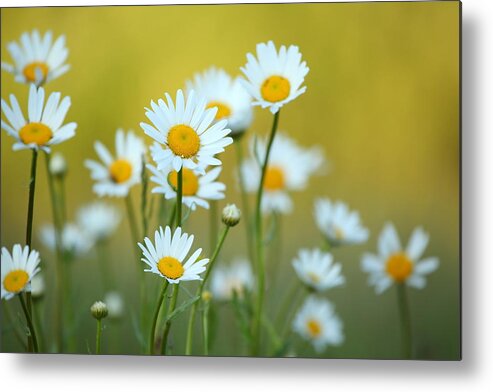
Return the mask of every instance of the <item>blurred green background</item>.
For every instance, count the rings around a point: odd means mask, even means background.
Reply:
[[[330,349],[323,355],[335,357],[376,358],[397,358],[400,354],[397,302],[394,289],[376,297],[359,266],[363,251],[375,252],[378,235],[385,221],[394,221],[404,243],[415,226],[422,225],[432,237],[425,255],[440,257],[440,269],[430,276],[426,290],[409,290],[417,358],[456,359],[460,357],[459,184],[459,2],[386,3],[113,7],[1,9],[1,61],[12,62],[5,45],[29,29],[52,30],[56,36],[66,34],[71,71],[47,85],[47,91],[60,91],[72,97],[72,105],[66,120],[78,122],[76,137],[54,149],[65,154],[71,167],[67,182],[69,217],[73,218],[78,207],[95,199],[88,170],[83,167],[84,159],[96,157],[92,146],[96,138],[113,147],[115,130],[119,127],[135,129],[150,143],[138,126],[150,101],[179,88],[195,73],[215,64],[236,76],[257,43],[272,40],[277,44],[298,44],[311,70],[306,79],[307,92],[282,110],[280,127],[305,146],[322,145],[331,166],[328,175],[313,178],[306,192],[294,194],[295,212],[282,220],[283,249],[276,282],[269,285],[267,299],[269,312],[275,312],[286,289],[297,281],[290,263],[299,248],[320,245],[320,236],[312,219],[313,198],[321,196],[344,200],[359,211],[371,234],[368,244],[335,250],[336,259],[342,262],[347,284],[328,293],[345,325],[346,343],[340,347]],[[1,132],[1,244],[8,247],[24,240],[30,152],[12,152],[12,138]],[[130,318],[138,297],[136,267],[130,259],[130,234],[125,220],[111,242],[112,268],[125,295],[129,316],[118,324],[108,323],[105,333],[114,353],[138,352]],[[88,309],[102,295],[95,256],[74,262],[73,268],[80,353],[93,343],[95,326]],[[237,348],[241,341],[229,306],[215,307],[219,319],[212,355],[244,354]],[[34,228],[52,220],[44,167],[40,160]],[[221,156],[224,162],[223,178],[228,187],[226,202],[241,202],[234,183],[235,159],[233,147]],[[232,229],[220,261],[227,262],[237,253],[245,254],[244,227]],[[196,244],[208,248],[207,213],[203,210],[191,216],[187,229],[196,233]],[[28,87],[14,82],[12,75],[1,72],[1,98],[14,93],[26,109]],[[273,117],[267,110],[256,109],[254,123],[249,133],[267,134]],[[34,246],[42,251],[47,286],[53,287],[51,254],[42,247],[35,231]],[[182,317],[173,327],[177,353],[181,352],[186,319]],[[11,332],[2,332],[3,351],[19,350]],[[297,353],[314,357],[315,353],[299,342]],[[50,316],[53,299],[49,293],[43,304],[46,314]],[[122,200],[111,200],[125,212]],[[145,276],[151,283],[156,284],[155,276]],[[134,190],[134,202],[140,191]]]

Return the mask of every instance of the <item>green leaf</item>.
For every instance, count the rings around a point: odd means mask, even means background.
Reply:
[[[199,295],[185,301],[171,313],[166,317],[165,322],[167,322],[171,321],[180,314],[182,313],[201,298],[200,297]]]

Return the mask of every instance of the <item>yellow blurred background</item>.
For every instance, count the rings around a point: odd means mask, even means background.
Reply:
[[[330,349],[327,355],[338,357],[396,358],[400,355],[397,304],[393,289],[378,297],[368,285],[359,265],[363,251],[375,252],[378,235],[386,221],[394,221],[404,243],[415,226],[422,225],[432,237],[425,255],[440,257],[440,269],[430,276],[426,290],[409,290],[418,358],[456,359],[460,356],[459,181],[459,2],[380,3],[115,7],[1,9],[1,61],[12,62],[5,45],[29,29],[52,30],[56,36],[66,34],[71,71],[47,85],[47,91],[60,91],[73,99],[66,121],[77,121],[77,137],[55,148],[67,156],[70,172],[67,181],[69,217],[73,218],[78,207],[96,198],[83,160],[96,157],[92,144],[98,139],[113,147],[115,130],[119,127],[135,129],[150,143],[137,124],[146,119],[143,108],[166,92],[174,92],[196,73],[214,64],[236,76],[257,43],[272,40],[277,44],[297,44],[311,70],[306,79],[307,92],[282,110],[280,127],[304,146],[322,145],[331,166],[328,175],[313,178],[307,191],[293,195],[296,211],[283,219],[283,251],[277,286],[269,286],[268,309],[274,311],[285,288],[296,281],[290,262],[300,247],[316,247],[321,241],[312,217],[313,198],[323,196],[346,201],[360,213],[371,234],[368,244],[334,250],[336,259],[342,262],[347,285],[328,294],[345,324],[346,343],[341,347]],[[10,247],[24,238],[30,152],[12,152],[12,138],[1,132],[1,244]],[[80,352],[85,352],[86,339],[92,342],[93,327],[88,308],[97,298],[93,272],[98,271],[94,257],[73,264],[79,298],[77,310],[83,332]],[[133,297],[138,297],[133,266],[126,261],[130,252],[128,224],[124,221],[111,243],[113,268],[131,308]],[[213,355],[228,355],[239,340],[230,311],[221,309],[224,318],[219,320]],[[34,230],[52,219],[43,164],[39,161]],[[233,147],[222,155],[228,202],[241,203],[234,183],[235,159]],[[14,82],[11,74],[1,71],[1,97],[14,93],[25,109],[28,87]],[[233,229],[223,252],[223,262],[245,250],[243,227]],[[188,230],[197,232],[198,243],[207,249],[207,214],[203,210],[191,216]],[[257,109],[250,134],[267,134],[273,116],[266,110]],[[129,336],[128,343],[116,349],[122,353],[135,351],[130,321],[123,321],[122,333]],[[3,350],[14,348],[11,335],[5,335]],[[35,230],[34,246],[43,251]],[[125,212],[122,200],[111,200]],[[178,343],[181,327],[176,327]]]

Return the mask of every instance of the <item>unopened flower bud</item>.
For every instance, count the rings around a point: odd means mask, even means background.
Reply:
[[[49,166],[49,170],[52,175],[56,177],[64,177],[67,172],[67,164],[65,159],[61,153],[57,152],[51,156]]]
[[[212,298],[212,294],[211,292],[206,290],[202,294],[202,300],[205,302],[209,302]]]
[[[240,220],[241,216],[241,212],[235,204],[229,204],[223,209],[222,214],[222,220],[224,224],[230,227],[232,227],[238,224]]]
[[[104,318],[108,315],[108,310],[107,306],[104,302],[98,301],[92,305],[90,309],[92,315],[95,319],[100,320]]]

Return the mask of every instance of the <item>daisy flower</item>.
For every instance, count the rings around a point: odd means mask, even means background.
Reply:
[[[306,340],[312,343],[317,352],[323,352],[328,345],[336,346],[342,344],[344,340],[343,328],[343,324],[339,317],[335,314],[334,307],[329,301],[311,296],[307,298],[295,317],[293,323],[293,330]]]
[[[79,256],[89,251],[93,245],[93,241],[78,225],[68,222],[70,223],[66,223],[61,233],[61,247],[63,251],[71,255]],[[56,238],[54,225],[48,224],[42,226],[40,230],[40,239],[44,246],[54,252],[56,248]]]
[[[320,249],[301,249],[298,254],[297,258],[294,259],[292,263],[296,273],[302,282],[312,289],[319,291],[323,291],[335,287],[343,285],[345,283],[345,279],[343,275],[341,275],[341,263],[333,263],[333,257],[330,253],[321,251]]]
[[[211,290],[213,298],[222,301],[227,301],[232,299],[235,292],[239,296],[243,296],[245,292],[249,292],[253,290],[254,284],[254,276],[249,262],[245,259],[235,259],[231,265],[222,266],[218,266],[215,268],[211,278]]]
[[[231,135],[234,136],[241,134],[250,126],[253,118],[253,112],[251,102],[251,98],[242,85],[239,78],[234,79],[222,69],[212,67],[201,73],[195,75],[193,81],[187,81],[187,92],[194,91],[200,97],[205,99],[207,103],[207,108],[217,107],[217,112],[215,117],[215,121],[226,119],[228,126],[231,130]]]
[[[405,250],[402,250],[397,232],[393,224],[387,223],[381,233],[378,242],[379,255],[364,253],[361,264],[362,270],[369,274],[368,283],[374,287],[377,294],[382,293],[394,283],[403,284],[419,289],[425,288],[426,283],[426,276],[437,269],[439,265],[439,260],[435,257],[430,257],[420,260],[425,250],[429,240],[429,235],[420,227],[415,228],[412,234]]]
[[[262,209],[263,213],[274,212],[286,214],[292,212],[293,204],[289,192],[305,190],[309,177],[314,174],[323,172],[324,155],[318,147],[304,148],[282,133],[278,133],[271,147],[270,157],[264,181],[264,189],[262,201]],[[256,192],[260,181],[261,169],[255,156],[265,156],[267,139],[259,139],[256,144],[257,152],[254,151],[255,147],[253,142],[250,149],[252,157],[244,161],[241,169],[245,184],[245,190],[250,193]]]
[[[71,103],[70,97],[64,97],[60,103],[61,93],[57,92],[51,93],[44,105],[45,92],[43,88],[37,88],[32,84],[30,88],[28,102],[28,115],[27,122],[16,98],[12,93],[10,96],[10,106],[2,99],[1,104],[1,108],[8,122],[1,120],[1,128],[5,130],[8,134],[16,139],[16,143],[12,146],[14,151],[25,149],[40,149],[48,153],[51,151],[50,147],[61,143],[71,138],[75,135],[75,131],[77,124],[73,122],[62,125]]]
[[[110,237],[117,228],[122,218],[120,211],[112,205],[101,201],[97,201],[80,208],[77,214],[77,224],[88,236],[96,242],[104,241]]]
[[[64,63],[68,56],[68,50],[65,46],[65,36],[61,35],[52,43],[53,36],[51,31],[46,32],[42,38],[40,34],[37,30],[33,30],[31,33],[25,32],[21,35],[20,43],[14,42],[7,43],[7,48],[15,64],[1,63],[1,68],[6,71],[13,74],[16,81],[22,83],[40,85],[50,81],[60,76],[68,71],[70,66]]]
[[[117,319],[123,316],[124,311],[125,307],[124,300],[122,296],[119,292],[115,291],[110,291],[105,295],[104,302],[107,305],[109,318]]]
[[[218,111],[217,107],[207,109],[205,99],[197,97],[194,91],[190,91],[186,102],[182,90],[177,91],[175,103],[168,93],[165,94],[166,104],[163,99],[159,99],[157,104],[151,100],[151,109],[146,108],[146,114],[152,125],[143,122],[140,124],[145,133],[156,141],[161,144],[162,148],[154,150],[153,158],[156,162],[159,170],[166,169],[171,165],[176,172],[183,167],[194,170],[198,169],[204,172],[204,168],[210,165],[220,165],[221,161],[214,156],[217,154],[223,152],[225,147],[233,142],[232,138],[226,136],[232,131],[227,128],[227,121],[223,119],[213,123]]]
[[[31,291],[31,281],[36,274],[40,271],[39,265],[40,261],[39,254],[36,250],[30,250],[28,246],[21,247],[21,245],[17,244],[13,247],[12,255],[4,246],[1,251],[1,279],[2,283],[1,290],[1,298],[7,300],[24,291]]]
[[[362,225],[358,211],[351,211],[347,204],[339,201],[333,202],[327,198],[320,198],[315,201],[314,215],[317,226],[331,246],[357,244],[366,242],[369,236],[369,230]]]
[[[248,80],[241,80],[245,88],[254,99],[253,105],[258,105],[264,108],[268,108],[274,114],[285,104],[293,100],[306,91],[306,86],[301,87],[305,77],[309,70],[305,61],[301,61],[302,56],[297,46],[292,45],[287,48],[283,45],[278,52],[273,42],[269,41],[268,43],[259,43],[256,48],[257,54],[257,58],[250,53],[247,54],[247,64],[241,70]]]
[[[197,261],[202,251],[200,247],[185,261],[193,243],[194,236],[183,232],[180,227],[176,228],[173,235],[169,226],[167,226],[164,231],[162,227],[155,231],[155,241],[154,245],[148,237],[144,238],[144,244],[138,243],[142,251],[144,256],[141,260],[150,268],[144,271],[154,273],[166,279],[170,284],[176,284],[182,281],[201,280],[200,274],[206,270],[205,266],[210,260],[206,258]]]
[[[124,197],[128,195],[130,188],[141,181],[142,163],[143,156],[147,150],[141,138],[137,137],[131,130],[126,133],[120,128],[116,133],[116,154],[115,158],[101,142],[96,141],[94,147],[102,163],[91,160],[86,160],[85,165],[91,172],[91,178],[96,181],[93,187],[94,192],[100,196],[111,196]]]
[[[221,167],[217,167],[202,175],[198,172],[200,171],[183,168],[182,197],[182,202],[191,209],[195,210],[197,205],[206,209],[210,208],[208,200],[217,200],[224,199],[224,192],[226,188],[223,183],[216,181],[219,176],[221,171]],[[151,171],[152,175],[149,179],[160,186],[153,188],[152,193],[160,193],[164,195],[165,199],[175,199],[177,195],[178,177],[178,173],[170,167],[168,170],[159,170],[151,164],[146,167]]]

